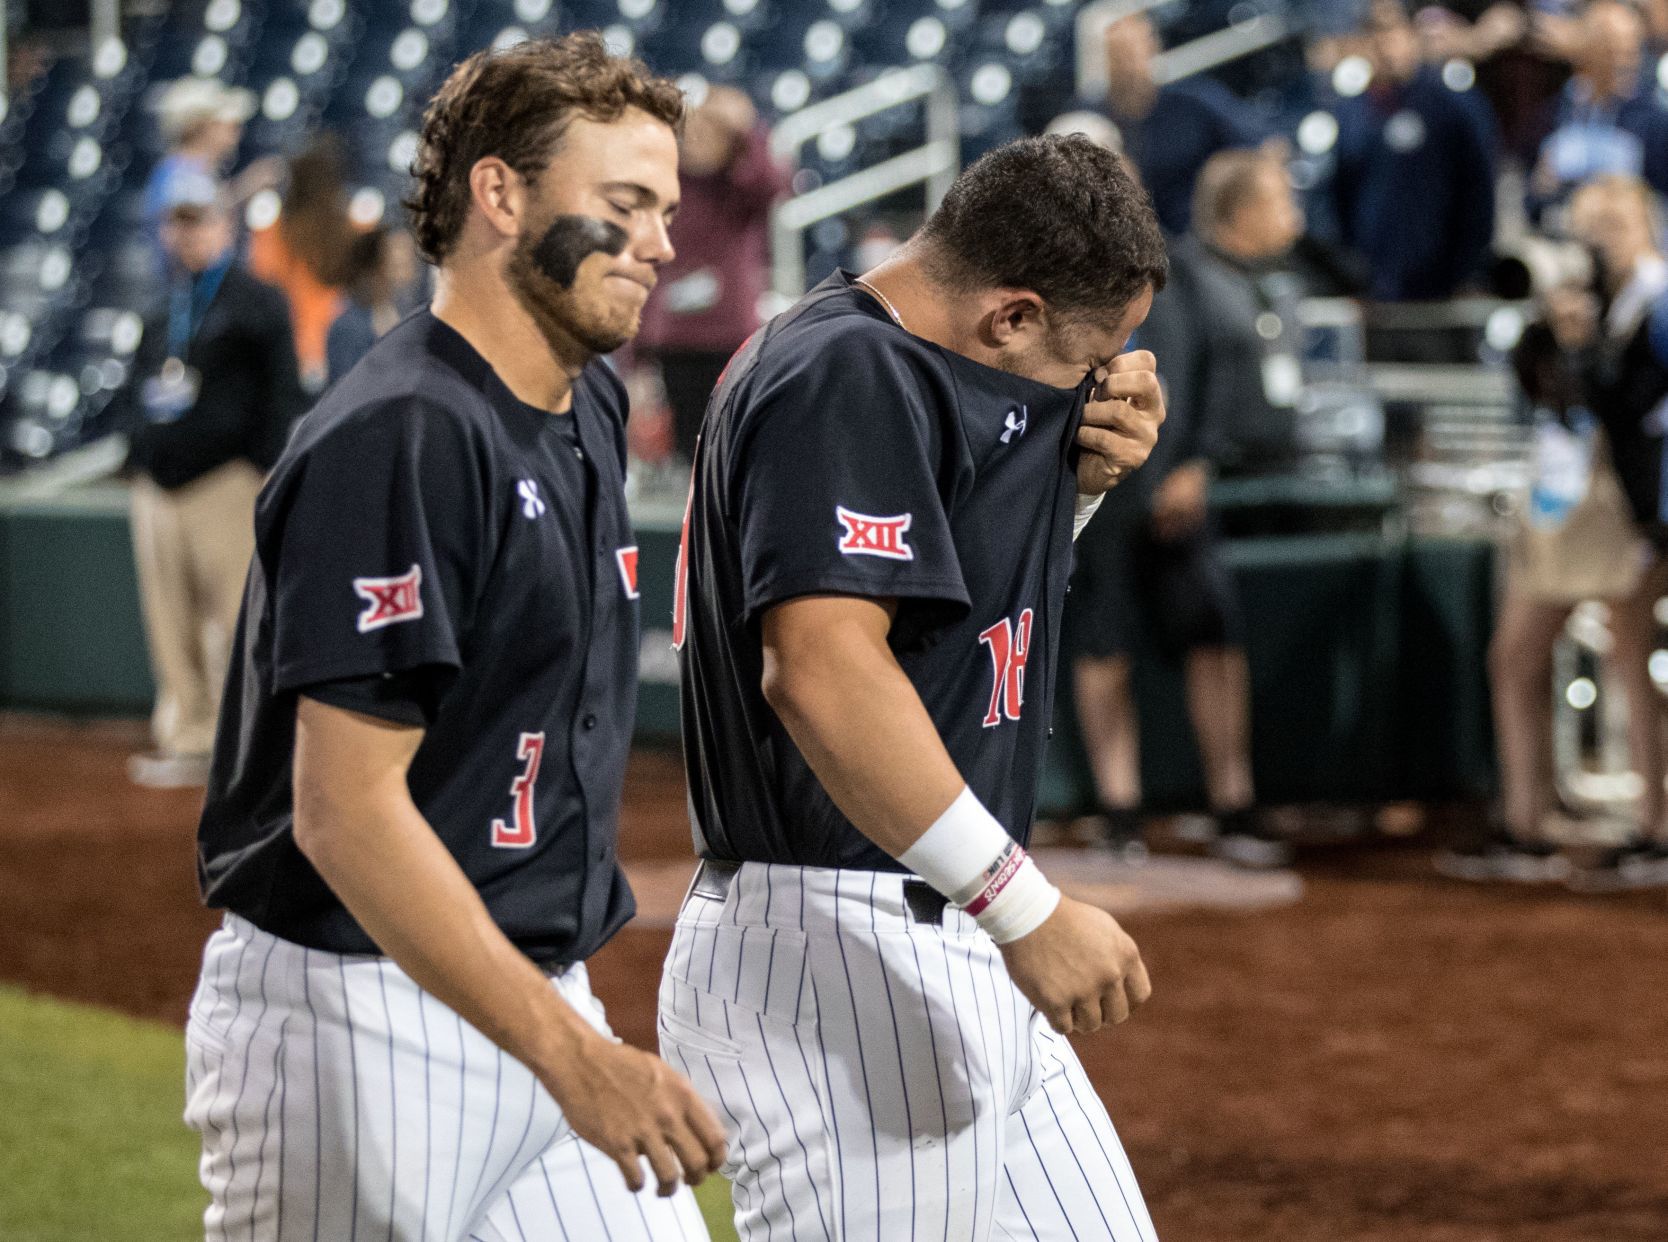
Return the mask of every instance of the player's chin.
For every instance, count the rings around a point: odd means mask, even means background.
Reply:
[[[640,325],[640,315],[635,309],[627,313],[618,312],[594,318],[585,324],[576,334],[587,349],[596,354],[607,354],[621,348],[636,336]]]

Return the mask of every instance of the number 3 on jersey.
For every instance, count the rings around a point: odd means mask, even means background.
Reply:
[[[545,741],[544,732],[520,734],[517,756],[524,764],[523,769],[511,783],[510,791],[514,801],[514,826],[507,825],[501,818],[492,822],[492,846],[500,848],[529,848],[535,843],[534,790]]]
[[[988,710],[982,722],[984,727],[997,727],[1004,720],[1020,721],[1023,703],[1024,681],[1032,632],[1033,610],[1027,607],[1020,615],[1016,624],[1005,618],[983,631],[979,636],[979,642],[988,645],[993,662],[994,682]]]

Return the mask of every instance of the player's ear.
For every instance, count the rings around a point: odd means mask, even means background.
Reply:
[[[527,200],[526,181],[498,156],[487,156],[477,161],[470,170],[469,179],[472,200],[476,208],[492,229],[501,237],[510,238],[520,235]]]
[[[993,291],[986,319],[987,328],[992,344],[999,348],[1008,348],[1022,343],[1022,339],[1046,328],[1044,307],[1041,298],[1029,289],[1002,289]]]

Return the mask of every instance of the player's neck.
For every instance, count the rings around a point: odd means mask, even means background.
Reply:
[[[968,301],[939,283],[925,264],[915,242],[906,245],[882,263],[861,276],[862,283],[881,293],[905,331],[988,366],[1000,366],[1000,354],[980,338],[976,317],[967,316]]]
[[[433,314],[464,337],[519,400],[537,409],[564,413],[571,408],[573,383],[591,356],[573,341],[567,349],[550,340],[519,301],[499,273],[485,270],[484,265],[471,263],[442,268],[437,275],[436,290],[431,309]]]

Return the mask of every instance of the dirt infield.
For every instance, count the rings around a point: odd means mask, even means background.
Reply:
[[[1433,877],[1428,839],[1306,852],[1302,901],[1251,913],[1188,910],[1131,914],[1126,920],[1153,970],[1156,998],[1132,1023],[1078,1045],[1112,1110],[1166,1242],[1617,1242],[1668,1239],[1668,906],[1661,893],[1608,898],[1462,887]],[[0,979],[180,1023],[212,916],[197,905],[192,867],[196,794],[137,791],[124,782],[122,760],[139,735],[130,725],[70,726],[0,720]],[[624,932],[593,964],[593,977],[619,1031],[636,1042],[651,1041],[654,983],[667,932],[647,927]],[[645,755],[634,766],[622,854],[631,860],[669,860],[688,857],[676,767],[663,756]]]

